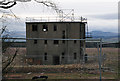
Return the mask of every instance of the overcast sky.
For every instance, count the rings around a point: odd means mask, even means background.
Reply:
[[[95,31],[95,30],[99,31],[112,32],[116,32],[117,34],[118,30],[118,23],[117,19],[118,11],[118,1],[120,0],[51,0],[54,2],[60,7],[58,8],[65,9],[74,9],[75,13],[75,16],[82,16],[88,19],[88,23],[89,31]],[[10,8],[14,13],[14,14],[20,18],[22,19],[18,20],[16,21],[18,22],[11,21],[13,22],[9,22],[13,24],[9,25],[9,29],[12,30],[16,30],[25,31],[26,27],[25,29],[25,23],[23,18],[28,17],[32,17],[36,16],[40,17],[42,15],[56,15],[56,12],[52,9],[45,6],[39,3],[34,2],[36,1],[30,1],[32,2],[23,3],[19,2],[18,4],[11,8]],[[10,10],[5,10],[8,11]],[[2,14],[1,11],[0,13]],[[1,10],[3,10],[2,8]],[[17,23],[17,27],[16,25]]]

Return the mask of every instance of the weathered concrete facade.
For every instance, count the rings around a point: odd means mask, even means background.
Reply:
[[[83,60],[83,56],[85,51],[85,41],[80,41],[72,40],[74,41],[57,40],[38,40],[34,39],[36,40],[27,40],[27,53],[26,55],[28,63],[35,64],[55,64],[53,65],[60,64],[66,64],[75,63],[79,63]],[[26,38],[48,38],[65,39],[85,39],[85,23],[79,22],[26,22]]]

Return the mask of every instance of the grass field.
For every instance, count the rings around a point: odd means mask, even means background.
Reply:
[[[11,72],[5,75],[5,77],[9,78],[13,79],[11,78],[17,79],[15,78],[22,79],[30,79],[34,76],[36,76],[45,75],[49,77],[49,79],[99,79],[99,71],[98,58],[96,57],[92,58],[88,58],[88,62],[84,64],[77,64],[61,65],[30,65],[30,66],[24,63],[23,60],[24,59],[18,59],[24,57],[25,52],[26,52],[25,48],[21,48],[17,57],[14,62],[18,62],[17,63]],[[118,48],[103,48],[102,51],[103,49],[102,53],[105,54],[106,54],[106,58],[102,63],[102,79],[115,79],[117,78],[118,64]],[[86,48],[86,52],[88,55],[89,56],[96,56],[97,54],[97,49],[95,48]]]
[[[95,74],[83,73],[47,73],[41,75],[49,76],[47,77],[50,79],[99,79],[99,72]],[[18,73],[14,74],[10,73],[12,74],[8,74],[10,75],[6,77],[9,77],[9,79],[19,78],[18,79],[20,78],[25,79],[32,79],[33,76],[37,76],[42,74],[34,73],[30,75],[26,75],[26,73],[16,74]],[[116,74],[113,74],[109,72],[105,73],[102,73],[102,79],[117,79],[115,78]]]

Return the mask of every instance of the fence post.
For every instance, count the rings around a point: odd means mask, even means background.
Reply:
[[[0,39],[0,81],[2,80],[2,39]],[[0,36],[1,38],[1,33]]]
[[[101,66],[102,58],[101,60],[102,52],[102,39],[100,39],[100,49],[99,60],[99,64],[100,76],[100,81],[102,81],[102,76],[101,78],[102,75],[101,70]]]

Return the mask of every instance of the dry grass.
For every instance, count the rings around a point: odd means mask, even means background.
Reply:
[[[106,54],[114,54],[112,55],[117,54],[118,54],[118,48],[102,48],[102,52]],[[86,53],[92,55],[97,53],[98,51],[98,49],[96,48],[86,48]]]
[[[98,59],[96,58],[92,58],[88,59],[88,63],[84,64],[77,64],[61,65],[33,65],[29,66],[23,62],[23,59],[26,53],[26,48],[20,48],[17,56],[14,62],[17,63],[15,67],[13,67],[19,69],[24,68],[24,70],[20,73],[10,73],[7,75],[5,76],[10,77],[14,77],[12,76],[17,75],[16,77],[24,78],[29,79],[34,76],[37,75],[42,75],[39,73],[34,73],[33,71],[33,73],[29,75],[26,73],[24,73],[25,68],[26,70],[30,69],[31,71],[33,70],[37,70],[38,68],[38,70],[47,68],[48,69],[52,69],[56,71],[58,69],[70,69],[70,72],[66,73],[62,72],[50,73],[48,72],[44,73],[43,71],[43,75],[47,75],[50,79],[99,79],[99,70]],[[102,67],[108,67],[111,69],[106,72],[103,72],[102,74],[102,78],[107,79],[114,79],[118,76],[116,74],[117,70],[118,58],[117,60],[118,56],[118,48],[103,48],[102,51],[102,53],[106,54],[106,60],[102,63]],[[97,49],[95,48],[86,48],[86,52],[88,55],[89,56],[96,56],[97,54]],[[94,70],[80,72],[72,71],[72,68],[81,68],[96,69]],[[113,71],[113,72],[111,71],[112,69]],[[14,49],[13,47],[12,49]]]
[[[11,78],[12,79],[17,78],[28,79],[32,79],[33,76],[38,76],[43,75],[48,76],[49,79],[99,79],[99,73],[94,74],[82,73],[47,73],[43,74],[37,73],[33,73],[29,75],[24,73],[19,74],[15,73],[17,74],[12,74],[12,73],[8,75],[5,76]],[[101,73],[103,74],[102,79],[115,79],[115,76],[114,78],[115,74],[109,73]]]

